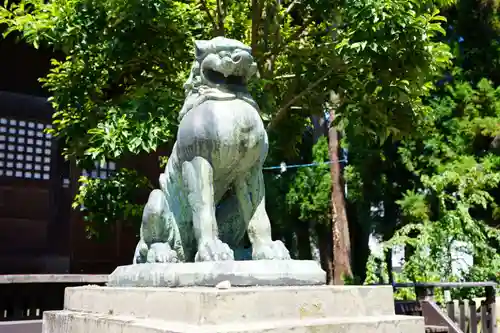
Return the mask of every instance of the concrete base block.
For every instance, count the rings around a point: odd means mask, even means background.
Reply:
[[[308,260],[250,260],[248,261],[230,261],[183,263],[156,263],[119,266],[109,277],[108,286],[117,287],[178,287],[201,286],[214,286],[223,281],[229,281],[232,286],[283,286],[306,285],[323,285],[326,281],[326,273],[316,261]]]
[[[425,333],[423,318],[418,317],[398,316],[394,315],[390,316],[348,318],[325,318],[265,321],[255,322],[248,324],[237,323],[218,325],[193,325],[176,322],[169,322],[151,319],[140,319],[128,317],[59,311],[60,312],[44,312],[44,320],[43,333],[262,333],[266,332],[287,333],[417,333]]]
[[[66,289],[64,311],[44,312],[43,333],[137,333],[198,332],[203,333],[276,332],[397,333],[424,333],[424,323],[421,317],[395,316],[392,286],[324,286],[254,287],[234,287],[227,289],[200,287],[183,288],[111,287],[85,286]]]
[[[261,287],[232,288],[224,290],[203,287],[191,288],[136,288],[82,287],[67,288],[65,296],[65,309],[77,312],[85,312],[99,314],[108,314],[146,318],[154,318],[169,321],[177,321],[193,324],[218,324],[267,320],[336,317],[349,317],[391,315],[395,314],[392,286],[323,286]]]

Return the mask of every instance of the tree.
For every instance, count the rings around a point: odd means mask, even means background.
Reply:
[[[337,162],[338,156],[337,129],[341,129],[345,134],[345,139],[356,153],[357,144],[367,146],[374,145],[379,148],[389,139],[393,140],[412,132],[412,128],[406,126],[418,123],[420,118],[425,117],[427,110],[422,103],[422,97],[427,95],[433,87],[432,81],[440,72],[448,62],[449,54],[447,47],[435,39],[443,30],[436,21],[444,19],[437,15],[438,11],[432,3],[394,2],[359,2],[353,1],[346,8],[343,18],[347,23],[341,31],[345,36],[336,47],[347,72],[336,89],[338,96],[337,107],[330,107],[332,122],[336,117],[338,127],[330,129],[329,134],[332,169],[332,178],[336,179],[332,196],[332,205],[337,212],[334,216],[334,247],[337,252],[334,265],[340,272],[335,273],[335,279],[338,284],[341,276],[348,277],[352,275],[349,244],[351,239],[343,195],[343,184]],[[364,237],[357,238],[360,242],[355,247],[367,247],[368,233],[364,232]],[[365,175],[370,175],[375,170],[367,168]],[[371,205],[364,205],[365,212],[371,210]],[[426,29],[426,36],[420,35]],[[370,162],[364,158],[361,163]]]
[[[307,238],[313,238],[320,251],[320,257],[322,264],[327,270],[329,283],[333,283],[333,267],[329,267],[333,263],[332,259],[331,240],[325,239],[331,235],[332,208],[331,203],[332,184],[330,170],[328,162],[329,158],[328,141],[326,136],[321,136],[313,146],[311,160],[313,161],[311,166],[301,168],[296,171],[288,182],[286,190],[286,208],[290,216],[298,210],[297,218],[301,225],[316,232]],[[300,244],[300,246],[307,246],[310,254],[311,250],[310,239],[306,244]],[[303,255],[300,259],[305,259]]]
[[[340,151],[339,134],[334,124],[336,116],[336,109],[338,105],[338,97],[332,93],[332,102],[329,108],[329,129],[328,133],[329,149],[329,155],[331,163],[330,169],[332,185],[331,197],[332,215],[333,254],[334,267],[333,284],[343,284],[344,277],[352,277],[351,258],[351,250],[349,228],[346,209],[344,193],[344,183],[341,171],[341,165],[339,155]]]
[[[490,194],[500,185],[500,159],[498,154],[490,144],[499,132],[500,116],[499,100],[500,89],[493,87],[489,81],[482,79],[475,88],[468,83],[458,82],[445,86],[443,95],[432,100],[430,104],[435,111],[426,124],[421,127],[421,134],[412,140],[407,140],[400,149],[401,157],[406,164],[407,168],[419,176],[420,181],[414,189],[408,190],[400,202],[406,225],[396,232],[395,236],[387,243],[388,247],[399,244],[412,246],[413,253],[407,260],[401,278],[413,281],[452,280],[458,279],[475,280],[488,280],[494,278],[499,269],[500,257],[498,250],[500,243],[500,232],[491,226],[493,219],[498,218],[498,201]],[[462,241],[469,247],[464,249],[474,256],[474,264],[469,272],[464,272],[464,276],[456,276],[452,270],[453,259],[450,252],[455,241]]]
[[[64,139],[66,156],[82,163],[104,159],[114,159],[126,153],[137,153],[142,150],[149,151],[157,147],[158,143],[170,139],[176,109],[183,98],[182,90],[183,76],[190,55],[189,42],[192,35],[190,27],[195,25],[195,12],[189,5],[174,1],[126,1],[120,0],[108,1],[75,0],[46,2],[27,1],[1,8],[1,22],[9,25],[5,34],[17,31],[29,43],[36,47],[41,44],[47,45],[66,54],[65,60],[53,60],[51,73],[41,80],[52,95],[51,99],[55,109],[53,134]]]
[[[499,222],[497,208],[500,202],[498,187],[498,152],[496,145],[500,123],[498,115],[498,64],[495,56],[498,52],[498,7],[493,1],[484,3],[461,0],[443,13],[449,20],[443,27],[447,29],[447,35],[441,39],[449,44],[455,55],[452,66],[448,67],[430,96],[423,103],[434,111],[426,119],[418,124],[418,131],[399,142],[392,148],[383,150],[383,158],[397,163],[392,173],[408,177],[396,179],[397,188],[392,195],[393,202],[398,202],[393,227],[385,238],[387,252],[395,244],[406,245],[406,263],[403,269],[403,275],[395,278],[421,281],[465,279],[474,281],[492,279],[498,268],[498,231],[494,228]],[[469,271],[456,276],[452,269],[451,249],[456,246],[458,240],[467,245],[463,250],[473,255],[474,264]],[[371,257],[369,264],[369,281],[373,281],[376,268]],[[390,275],[390,266],[386,265]]]
[[[8,25],[4,35],[13,33],[35,47],[49,47],[65,55],[59,59],[53,59],[51,72],[41,80],[51,95],[52,104],[55,110],[51,134],[61,142],[64,156],[80,168],[90,170],[94,168],[94,163],[121,159],[125,156],[154,151],[160,145],[170,140],[175,129],[177,114],[183,99],[182,85],[191,55],[191,40],[199,30],[199,14],[191,4],[179,1],[123,1],[67,0],[43,2],[29,0],[9,3],[0,8],[0,22]],[[152,184],[144,176],[132,170],[122,169],[106,180],[81,177],[81,186],[75,202],[88,212],[89,230],[97,232],[99,226],[125,219],[140,220],[141,210],[134,201],[141,189]]]
[[[448,20],[446,41],[453,47],[455,58],[455,65],[463,70],[463,78],[471,80],[476,83],[485,78],[491,80],[495,86],[500,84],[500,45],[498,42],[498,37],[500,33],[500,20],[499,3],[496,1],[484,1],[460,0],[455,5],[449,8],[444,14]]]
[[[53,134],[63,140],[66,147],[65,156],[86,168],[96,160],[121,159],[124,155],[151,151],[170,140],[175,123],[174,117],[183,99],[181,87],[191,60],[190,49],[193,38],[208,38],[219,35],[240,39],[252,46],[261,77],[251,88],[260,106],[270,136],[271,150],[269,161],[297,160],[304,132],[310,125],[311,116],[322,115],[332,89],[340,99],[333,126],[344,134],[347,142],[365,142],[381,144],[389,137],[399,137],[414,130],[414,124],[427,116],[428,109],[423,106],[422,97],[429,93],[436,76],[449,61],[449,53],[446,45],[436,40],[436,36],[443,32],[435,3],[431,1],[384,0],[298,1],[271,2],[266,0],[236,1],[223,0],[211,1],[201,0],[184,2],[168,0],[142,1],[55,0],[45,3],[34,0],[23,0],[18,4],[10,4],[0,10],[0,23],[8,24],[8,32],[19,32],[25,40],[35,46],[48,45],[63,51],[67,56],[66,60],[55,61],[51,74],[43,81],[51,92],[56,111]],[[90,216],[99,225],[103,218],[113,220],[125,218],[116,214],[126,211],[116,198],[110,202],[102,203],[99,215]],[[81,191],[79,203],[84,205],[102,187],[94,181],[93,191]],[[129,192],[122,188],[116,193],[123,193],[123,201]],[[135,182],[116,181],[122,185]],[[132,174],[123,172],[120,177]],[[140,220],[135,214],[131,219]]]

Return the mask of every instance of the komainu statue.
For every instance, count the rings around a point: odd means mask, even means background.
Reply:
[[[271,226],[265,207],[265,198],[262,167],[268,152],[268,138],[256,103],[247,90],[247,81],[258,71],[249,47],[238,41],[221,37],[208,41],[195,41],[195,59],[190,76],[185,84],[186,99],[179,115],[180,122],[174,147],[164,172],[160,176],[160,189],[153,190],[144,209],[139,242],[135,252],[134,263],[211,261],[234,260],[233,248],[240,247],[246,232],[252,245],[252,256],[254,260],[271,259],[290,260],[289,252],[281,241],[273,241],[271,237]]]

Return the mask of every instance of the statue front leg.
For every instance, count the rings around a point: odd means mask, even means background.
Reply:
[[[290,255],[284,244],[279,240],[273,241],[271,235],[271,224],[265,208],[265,190],[262,169],[260,165],[253,167],[248,175],[237,180],[235,188],[238,199],[244,220],[247,221],[247,230],[250,241],[252,244],[252,260],[290,260]]]
[[[134,264],[157,262],[178,262],[179,256],[177,252],[173,250],[171,245],[175,244],[177,238],[178,230],[175,220],[170,218],[171,214],[164,194],[161,190],[157,189],[151,192],[143,211],[142,221],[140,233],[140,239],[137,245],[133,261]],[[183,259],[183,253],[181,252],[181,259]]]
[[[138,243],[136,247],[133,260],[133,264],[137,264],[146,263],[147,261],[147,257],[149,249],[148,245],[146,244],[142,238],[141,238]]]
[[[234,260],[234,254],[227,244],[223,243],[218,237],[218,231],[215,212],[213,174],[213,170],[211,165],[208,161],[198,156],[189,162],[182,163],[182,178],[188,194],[188,203],[192,210],[192,218],[193,228],[197,244],[198,250],[195,256],[195,262],[202,261],[213,261]]]

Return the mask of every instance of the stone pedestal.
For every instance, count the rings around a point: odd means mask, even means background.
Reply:
[[[161,264],[157,263],[121,266],[116,269],[109,277],[108,286],[117,287],[184,287],[203,286],[212,287],[223,281],[228,281],[233,286],[245,287],[250,286],[287,286],[310,285],[324,285],[326,280],[326,274],[317,262],[310,260],[257,260],[253,261],[231,261]]]
[[[391,286],[351,286],[299,285],[297,286],[283,286],[233,287],[222,289],[211,287],[185,287],[173,288],[151,287],[105,287],[91,286],[71,288],[66,289],[64,311],[44,312],[43,333],[159,333],[174,332],[178,333],[267,332],[320,332],[351,333],[424,333],[423,317],[395,316],[393,294]],[[268,276],[272,282],[274,274]]]

